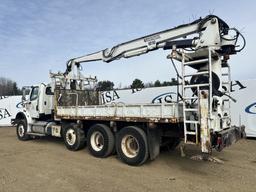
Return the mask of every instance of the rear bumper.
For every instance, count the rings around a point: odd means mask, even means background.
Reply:
[[[245,129],[245,127],[244,126],[236,127],[238,126],[233,126],[229,128],[221,131],[214,134],[213,135],[212,140],[212,144],[213,148],[214,148],[218,151],[220,151],[226,147],[230,146],[231,145],[241,139],[246,138]]]

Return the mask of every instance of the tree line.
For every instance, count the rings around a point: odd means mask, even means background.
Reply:
[[[0,77],[0,96],[8,96],[15,95],[19,95],[23,92],[17,87],[17,83],[16,82],[11,80],[11,79],[3,77]]]
[[[133,88],[131,89],[142,88],[155,87],[168,86],[177,85],[177,80],[174,78],[171,79],[171,81],[166,81],[160,82],[162,81],[157,80],[154,82],[147,82],[145,83],[141,80],[137,78],[136,79],[135,78],[131,84],[132,85],[122,87],[120,83],[119,87],[116,89],[126,89]],[[16,95],[20,95],[22,94],[22,90],[21,89],[17,87],[17,83],[14,81],[8,78],[2,77],[0,77],[0,96],[7,96]],[[96,88],[98,91],[102,91],[113,90],[115,85],[112,81],[106,80],[104,81],[99,81]]]
[[[131,85],[123,87],[120,86],[116,89],[124,89],[133,88],[131,89],[140,88],[157,87],[166,86],[170,86],[177,85],[178,83],[176,79],[174,78],[171,79],[171,81],[166,81],[160,82],[162,81],[157,80],[154,82],[147,82],[145,83],[141,80],[137,78],[136,79],[135,78],[131,84]],[[97,89],[98,91],[102,91],[113,90],[115,85],[112,81],[106,80],[104,81],[99,81],[97,84]]]

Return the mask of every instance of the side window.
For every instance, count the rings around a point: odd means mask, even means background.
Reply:
[[[31,101],[37,99],[38,95],[39,87],[33,87],[32,92],[30,98]]]
[[[55,94],[51,91],[51,87],[46,87],[46,92],[45,90],[46,95],[53,95]]]

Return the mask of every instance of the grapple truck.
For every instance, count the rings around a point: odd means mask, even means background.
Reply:
[[[202,154],[210,156],[214,148],[219,151],[244,136],[243,127],[233,126],[230,115],[230,102],[235,101],[230,95],[230,66],[228,62],[230,56],[240,52],[244,48],[245,42],[244,38],[238,30],[230,27],[217,16],[209,15],[189,23],[114,46],[113,48],[104,50],[87,55],[72,59],[67,62],[67,70],[63,73],[50,73],[51,83],[47,84],[42,83],[31,87],[27,99],[24,91],[23,101],[24,109],[18,113],[13,121],[17,126],[17,138],[23,141],[43,136],[62,137],[67,148],[73,151],[79,150],[87,144],[88,150],[93,156],[101,158],[109,156],[115,152],[122,161],[130,165],[141,165],[149,159],[153,160],[159,155],[160,147],[164,144],[174,149],[182,139],[186,145],[188,143],[200,146]],[[103,104],[99,93],[95,87],[97,79],[92,77],[85,77],[81,72],[81,63],[101,60],[108,63],[121,58],[127,58],[144,54],[159,49],[172,50],[167,57],[172,63],[177,73],[177,102],[148,104],[142,103],[127,104],[123,103],[113,103],[109,105]],[[244,45],[239,47],[237,42],[240,36],[244,41]],[[178,61],[179,67],[175,66]]]

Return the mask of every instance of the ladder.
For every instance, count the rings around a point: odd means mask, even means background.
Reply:
[[[205,89],[209,90],[209,93],[212,93],[212,71],[211,64],[212,52],[210,48],[208,48],[208,53],[203,57],[198,58],[194,57],[190,57],[188,54],[183,51],[182,54],[182,83],[183,113],[184,135],[184,142],[192,144],[199,144],[199,137],[200,137],[199,133],[200,115],[200,97],[199,99],[200,90]],[[202,75],[208,77],[208,81],[201,83],[191,83],[189,79],[193,76],[199,76]],[[188,69],[195,68],[197,64],[198,65],[204,65],[204,70],[191,73],[188,73]],[[212,106],[208,104],[208,117],[211,117]],[[212,103],[212,94],[208,94],[208,103]]]
[[[225,120],[229,119],[231,122],[231,99],[229,98],[231,95],[231,78],[230,67],[228,63],[226,62],[222,62],[222,85],[227,89],[222,92],[226,95],[223,96],[223,112],[224,110],[227,115],[226,115],[221,119]],[[223,127],[226,128],[228,127]]]

